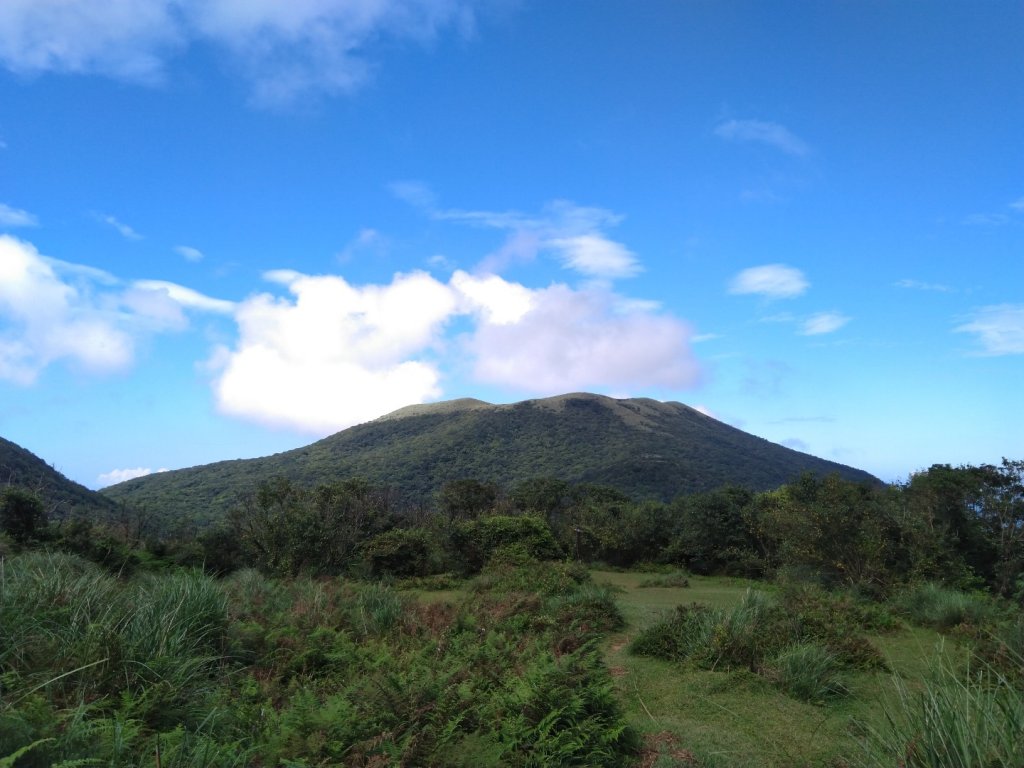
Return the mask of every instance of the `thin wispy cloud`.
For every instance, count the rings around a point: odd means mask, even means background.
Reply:
[[[964,224],[970,226],[1001,226],[1009,223],[1010,217],[1001,213],[977,213],[966,216],[963,220]]]
[[[400,182],[390,186],[394,194],[436,220],[451,221],[508,232],[504,243],[477,266],[478,272],[499,273],[511,263],[530,261],[542,253],[552,254],[566,268],[592,278],[615,279],[630,277],[643,270],[636,255],[624,245],[608,236],[607,230],[622,222],[622,216],[606,209],[579,205],[567,200],[552,201],[535,215],[513,210],[499,211],[440,208],[430,188],[418,182]]]
[[[38,225],[38,220],[36,216],[22,209],[15,208],[0,202],[0,226],[13,228],[18,227],[34,227]]]
[[[174,248],[175,252],[177,253],[187,260],[194,263],[203,260],[204,256],[203,252],[198,249],[197,248],[185,245],[179,245]]]
[[[803,322],[800,330],[800,334],[809,336],[829,334],[835,332],[849,323],[851,318],[838,312],[824,312],[815,314],[808,318]]]
[[[725,140],[733,142],[763,144],[790,155],[800,157],[808,155],[810,151],[809,145],[784,126],[773,122],[751,119],[732,119],[720,123],[714,130],[715,135]]]
[[[980,348],[980,353],[987,356],[998,356],[1024,354],[1024,304],[1000,304],[979,308],[968,317],[966,322],[954,328],[954,332],[973,334]]]
[[[768,264],[744,269],[731,280],[728,286],[729,293],[739,295],[753,294],[772,299],[793,298],[802,294],[807,290],[810,284],[801,270],[782,264]]]
[[[1024,212],[1024,197],[1022,197],[1017,200],[1009,204],[1009,207],[1015,211],[1020,212]]]
[[[134,240],[140,240],[144,237],[130,226],[122,222],[112,215],[100,213],[96,215],[97,220],[113,228],[121,234],[125,239]]]
[[[49,72],[105,75],[122,80],[152,85],[166,81],[173,60],[190,47],[211,46],[249,81],[254,102],[276,107],[308,93],[350,93],[366,81],[372,71],[372,48],[381,41],[408,41],[426,45],[447,29],[465,36],[472,34],[477,3],[472,0],[318,0],[314,2],[239,2],[235,0],[112,2],[89,0],[6,0],[0,7],[0,65],[14,72],[29,74]]]
[[[947,285],[936,283],[932,283],[911,279],[902,279],[892,284],[896,287],[915,290],[935,292],[952,292],[954,289]]]

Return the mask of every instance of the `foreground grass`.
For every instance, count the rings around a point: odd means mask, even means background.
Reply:
[[[666,768],[670,766],[760,766],[771,767],[859,765],[864,756],[865,729],[886,727],[885,708],[898,708],[901,695],[893,683],[894,674],[907,682],[904,691],[918,689],[941,637],[931,629],[907,628],[897,633],[869,636],[869,640],[878,648],[892,672],[848,670],[843,677],[851,695],[823,705],[803,702],[785,693],[763,677],[746,669],[706,670],[654,658],[630,655],[628,646],[641,630],[660,620],[668,610],[695,602],[726,610],[739,605],[751,585],[745,581],[691,576],[689,588],[643,588],[644,574],[595,571],[594,581],[620,587],[619,603],[628,625],[624,631],[612,635],[604,642],[605,656],[629,722],[643,735],[649,748],[645,764]]]

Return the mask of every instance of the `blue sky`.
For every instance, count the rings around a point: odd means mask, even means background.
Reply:
[[[7,0],[0,7],[0,432],[91,488],[149,471],[287,450],[410,403],[469,396],[500,403],[579,390],[682,401],[754,434],[894,480],[935,463],[982,463],[1024,457],[1024,417],[1018,401],[1024,370],[1024,16],[1019,3],[487,1],[451,0]]]

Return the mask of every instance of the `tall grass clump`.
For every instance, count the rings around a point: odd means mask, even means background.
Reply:
[[[206,673],[219,658],[226,639],[227,617],[227,598],[220,586],[210,578],[197,571],[176,571],[139,580],[129,596],[130,610],[121,630],[122,656],[127,678],[150,682],[162,681],[177,689],[187,689],[195,677]]]
[[[770,665],[770,676],[784,692],[796,699],[812,703],[822,703],[847,694],[848,690],[841,677],[839,660],[835,655],[817,643],[803,642],[790,646],[777,655]]]
[[[908,768],[1019,768],[1024,764],[1024,689],[991,665],[972,657],[966,668],[953,656],[939,651],[921,690],[912,690],[898,677],[894,678],[898,703],[887,708],[885,727],[867,729],[863,765],[875,767],[899,765]],[[1016,664],[1024,666],[1024,659],[1017,657]]]
[[[984,595],[968,593],[927,582],[911,587],[896,598],[896,608],[914,623],[938,629],[949,629],[962,624],[980,625],[993,620],[997,617],[998,610],[992,600]]]
[[[71,671],[82,668],[92,677],[98,672],[96,663],[105,659],[109,636],[124,614],[120,584],[96,566],[74,555],[31,552],[0,561],[0,672],[17,675],[29,682],[37,677],[60,680],[60,688],[82,682],[82,674],[66,675]]]

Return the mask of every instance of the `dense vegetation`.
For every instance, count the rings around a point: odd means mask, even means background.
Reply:
[[[613,488],[541,478],[506,486],[465,478],[444,485],[427,505],[409,507],[387,488],[356,478],[309,486],[281,477],[265,480],[238,497],[226,518],[197,536],[165,536],[137,509],[99,523],[84,519],[47,520],[46,505],[28,489],[9,487],[0,494],[0,765],[187,765],[520,766],[565,765],[735,765],[715,750],[691,751],[662,733],[639,691],[623,689],[607,659],[628,649],[634,663],[671,665],[652,674],[668,677],[678,669],[738,682],[755,702],[770,701],[767,691],[812,709],[856,711],[821,765],[1016,766],[1024,755],[1024,462],[1006,460],[999,466],[929,468],[896,487],[806,474],[774,490],[757,491],[731,486],[663,501],[633,499]],[[861,691],[892,671],[886,643],[908,623],[947,634],[951,649],[927,672],[901,678],[895,697],[863,700]],[[678,595],[672,611],[635,623],[618,646],[601,640],[625,628],[618,595],[589,576],[585,564],[661,570],[644,580],[645,589]],[[711,575],[758,579],[729,604],[686,604],[689,583]],[[653,727],[625,704],[636,698]]]
[[[34,454],[0,436],[0,486],[16,486],[30,490],[38,496],[51,519],[80,516],[85,516],[102,519],[115,513],[118,505],[110,499],[94,492],[70,480]]]
[[[404,505],[429,505],[445,483],[470,478],[508,488],[534,477],[551,477],[573,484],[597,483],[613,487],[632,498],[668,501],[681,494],[708,491],[731,483],[761,491],[775,488],[809,471],[820,477],[834,472],[849,480],[870,482],[875,479],[865,472],[794,451],[740,431],[684,405],[640,399],[624,400],[581,394],[496,406],[476,401],[458,401],[415,407],[341,432],[306,447],[259,459],[229,461],[142,477],[104,490],[110,498],[137,507],[145,507],[164,520],[207,522],[221,518],[240,495],[268,477],[282,476],[307,487],[357,476],[389,489]]]

